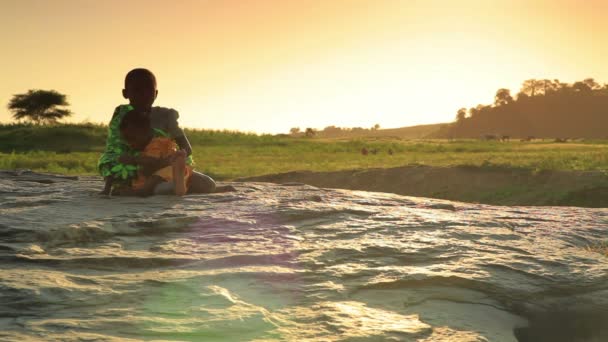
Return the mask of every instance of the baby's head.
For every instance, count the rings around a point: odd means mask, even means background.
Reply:
[[[120,124],[120,131],[123,139],[135,150],[143,150],[153,137],[152,131],[150,127],[150,122],[149,117],[136,110],[132,110],[124,116]]]
[[[142,68],[132,69],[126,76],[124,88],[122,92],[124,98],[129,99],[130,103],[136,110],[141,111],[149,112],[155,100],[158,93],[157,88],[156,79],[154,75],[150,70]]]

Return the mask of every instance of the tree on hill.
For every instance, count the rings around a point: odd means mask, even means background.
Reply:
[[[290,129],[290,134],[292,135],[296,135],[300,133],[300,128],[298,127],[294,127]]]
[[[594,78],[588,78],[582,81],[592,90],[597,90],[601,89],[601,85],[594,80]]]
[[[506,105],[512,102],[513,102],[513,98],[510,94],[510,90],[505,88],[502,88],[497,90],[495,97],[495,103],[494,101],[495,106],[499,106]]]
[[[8,105],[8,109],[12,112],[14,118],[18,120],[27,119],[37,124],[48,123],[56,123],[57,120],[72,115],[71,111],[67,109],[58,107],[68,106],[69,104],[66,99],[66,95],[60,93],[54,90],[29,90],[24,94],[17,94],[13,96]]]
[[[314,137],[316,133],[316,131],[312,128],[306,128],[305,133],[306,137]]]
[[[465,108],[461,108],[457,111],[456,120],[458,122],[463,122],[466,117],[467,109]]]
[[[478,104],[477,106],[473,108],[473,107],[469,109],[469,114],[471,118],[476,117],[481,113],[485,111],[487,107],[481,104]]]
[[[532,79],[524,81],[520,93],[520,94],[524,94],[530,97],[538,96],[539,95],[544,94],[546,82],[541,80]]]

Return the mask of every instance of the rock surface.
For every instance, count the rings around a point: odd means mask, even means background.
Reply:
[[[0,171],[0,340],[217,340],[281,341],[285,340],[362,341],[606,341],[608,332],[608,258],[586,247],[605,240],[608,232],[608,210],[565,207],[498,207],[358,191],[322,189],[301,184],[232,183],[239,191],[219,194],[138,198],[104,198],[97,195],[103,183],[96,177],[68,178],[42,174]]]

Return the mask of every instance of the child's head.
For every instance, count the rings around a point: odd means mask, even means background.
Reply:
[[[147,69],[141,68],[131,70],[126,76],[124,88],[122,91],[123,97],[129,99],[131,105],[136,109],[140,111],[149,111],[158,93],[157,88],[156,79],[153,73]]]
[[[149,117],[136,110],[132,110],[124,116],[120,124],[120,131],[123,138],[134,150],[143,150],[153,137],[152,131],[150,128],[150,122]]]

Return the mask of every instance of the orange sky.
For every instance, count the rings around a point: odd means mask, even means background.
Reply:
[[[147,67],[156,73],[159,84],[158,104],[179,110],[181,126],[263,132],[286,132],[292,127],[358,126],[369,127],[377,123],[386,128],[452,121],[458,108],[491,103],[496,89],[506,87],[516,92],[523,80],[530,78],[557,78],[568,83],[592,76],[600,82],[608,82],[608,1],[598,0],[269,0],[128,0],[0,0],[0,105],[0,122],[12,121],[6,106],[11,96],[32,89],[55,89],[68,95],[74,115],[71,121],[107,122],[115,106],[124,102],[120,93],[125,72],[135,67]]]

